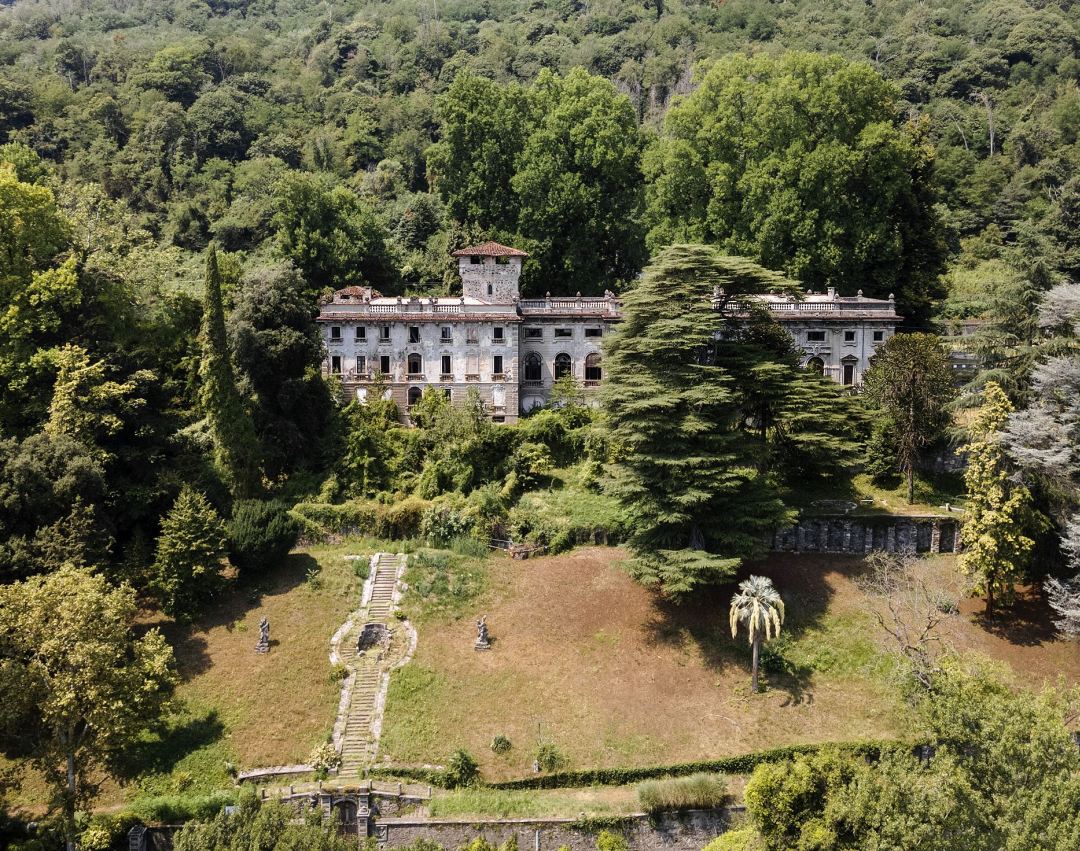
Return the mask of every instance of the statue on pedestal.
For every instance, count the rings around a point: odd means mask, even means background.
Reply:
[[[263,617],[260,622],[259,627],[260,633],[260,637],[255,649],[257,653],[269,653],[269,622],[267,618]]]
[[[477,637],[473,648],[478,651],[487,650],[491,649],[491,644],[486,623],[486,615],[476,622],[477,630]]]

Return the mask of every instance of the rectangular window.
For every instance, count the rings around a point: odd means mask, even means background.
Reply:
[[[386,324],[380,326],[380,340],[385,341],[389,341],[391,338],[391,330],[390,325],[384,325]]]
[[[806,338],[808,342],[825,342],[825,331],[806,331]]]
[[[418,326],[410,326],[409,331],[409,343],[420,343],[420,330]]]
[[[854,343],[856,339],[856,332],[852,330],[845,330],[844,335],[844,341],[847,343]]]
[[[471,326],[467,328],[467,336],[466,340],[467,344],[478,344],[478,332],[476,326]]]
[[[494,374],[501,375],[503,372],[503,357],[500,355],[494,355],[493,358],[493,365],[492,370]]]
[[[481,256],[472,255],[470,258],[470,263],[474,265],[481,264],[482,260]]]
[[[586,338],[597,338],[602,336],[602,328],[586,328],[584,333]]]
[[[358,374],[362,375],[366,374],[366,356],[358,356],[356,360],[356,369]]]
[[[877,330],[873,332],[873,342],[882,342],[884,338],[884,331]]]
[[[385,355],[380,357],[380,372],[385,375],[388,375],[390,372],[390,357]]]
[[[330,340],[341,340],[341,326],[330,326]]]
[[[495,326],[492,331],[493,341],[501,341],[504,339],[503,332],[503,327],[499,326]]]
[[[543,328],[526,328],[524,332],[525,339],[534,340],[541,340],[543,337]]]
[[[443,375],[450,375],[452,371],[451,360],[451,355],[443,355],[441,361],[442,359],[442,367],[441,371]]]
[[[355,341],[366,341],[366,327],[362,326],[357,326],[355,329]]]
[[[556,328],[554,332],[555,338],[568,338],[572,337],[572,329],[568,328]]]
[[[450,326],[442,326],[440,333],[441,340],[444,342],[448,342],[452,340],[452,334]]]
[[[341,374],[342,370],[342,358],[338,355],[331,356],[331,372],[334,374]]]

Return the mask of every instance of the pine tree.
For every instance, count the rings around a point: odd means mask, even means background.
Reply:
[[[971,429],[971,440],[964,449],[969,461],[964,476],[968,498],[966,519],[960,532],[964,550],[960,557],[960,568],[975,581],[977,591],[986,593],[986,613],[991,616],[996,599],[1010,600],[1015,582],[1030,558],[1035,541],[1024,533],[1030,529],[1034,519],[1029,491],[1025,487],[1012,481],[1006,451],[1001,441],[1000,432],[1014,409],[1001,387],[993,382],[986,384],[983,404]]]
[[[253,496],[259,491],[259,448],[254,426],[236,386],[227,340],[220,272],[215,248],[212,244],[207,255],[203,323],[201,335],[202,357],[200,372],[202,382],[201,401],[211,427],[215,449],[215,461],[236,496]]]
[[[203,495],[185,485],[163,523],[157,543],[155,562],[151,570],[151,588],[158,596],[166,613],[184,619],[190,619],[198,613],[199,606],[220,590],[223,584],[222,563],[227,551],[226,528],[219,515]]]
[[[606,346],[607,381],[603,396],[618,457],[611,489],[630,518],[631,572],[637,580],[677,598],[700,584],[724,579],[745,559],[763,552],[774,529],[792,518],[782,501],[775,477],[768,470],[768,443],[745,426],[751,409],[771,401],[755,397],[757,385],[778,366],[763,348],[742,348],[721,338],[738,334],[751,307],[740,297],[772,288],[791,289],[793,283],[742,258],[726,257],[707,246],[681,245],[662,250],[639,283],[624,296],[624,320]]]

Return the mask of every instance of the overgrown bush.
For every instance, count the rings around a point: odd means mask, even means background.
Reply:
[[[536,757],[536,763],[540,770],[547,773],[557,772],[569,763],[564,754],[552,743],[545,743],[538,746]]]
[[[242,500],[235,503],[228,529],[228,544],[230,561],[242,571],[263,570],[280,562],[295,545],[300,533],[300,525],[289,513],[285,505],[276,501]]]
[[[500,755],[509,752],[512,748],[512,744],[509,738],[504,735],[500,734],[493,737],[490,747],[493,752]]]
[[[213,792],[208,795],[174,795],[136,800],[132,807],[133,814],[141,821],[148,824],[175,824],[192,820],[206,820],[212,818],[226,806],[236,803],[237,794],[235,790]]]
[[[644,810],[650,813],[696,809],[708,809],[721,806],[727,800],[727,780],[722,774],[696,773],[685,777],[673,777],[643,782],[637,789],[638,798]]]
[[[341,756],[331,742],[324,742],[314,748],[309,756],[308,761],[319,778],[325,779],[329,772],[339,767],[341,763]]]
[[[465,513],[462,505],[453,503],[447,500],[438,500],[426,507],[422,513],[419,531],[421,536],[428,540],[433,546],[443,547],[456,538],[469,536],[475,521]]]
[[[610,830],[601,830],[597,836],[596,841],[596,851],[628,851],[628,843],[625,837]]]
[[[394,540],[402,540],[419,535],[421,520],[424,512],[430,503],[416,497],[408,497],[388,505],[373,501],[353,501],[337,505],[321,503],[298,503],[291,511],[292,516],[300,522],[304,537],[315,540],[323,539],[330,535],[369,535],[373,537]]]
[[[454,788],[470,785],[479,778],[478,763],[465,749],[458,749],[452,754],[442,775],[445,787]]]

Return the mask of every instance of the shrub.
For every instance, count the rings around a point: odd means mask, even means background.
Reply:
[[[545,743],[538,746],[536,757],[536,762],[540,770],[547,773],[555,772],[565,767],[568,761],[555,745],[551,743]]]
[[[451,755],[443,776],[445,784],[449,789],[469,785],[478,779],[479,772],[477,763],[465,749],[458,749]]]
[[[764,846],[756,829],[752,826],[745,826],[722,834],[711,841],[701,851],[761,851]]]
[[[685,777],[674,777],[644,782],[637,788],[638,797],[643,809],[650,813],[696,809],[708,809],[720,806],[727,800],[727,781],[721,774],[696,773]]]
[[[185,485],[162,523],[149,585],[160,600],[165,612],[180,619],[190,619],[197,615],[203,604],[223,587],[222,560],[226,553],[227,540],[224,526],[216,510],[202,494]]]
[[[296,544],[300,531],[300,523],[291,516],[283,504],[276,501],[242,500],[235,503],[228,529],[228,544],[230,561],[242,571],[260,570],[280,562]]]
[[[526,441],[519,445],[511,459],[511,468],[516,475],[519,487],[526,489],[532,488],[539,484],[541,480],[549,474],[554,467],[551,453],[547,446],[541,443],[530,442]]]
[[[226,806],[236,803],[237,794],[235,790],[214,792],[208,795],[178,795],[136,800],[132,808],[135,816],[141,821],[148,824],[174,824],[194,820],[207,820],[212,818]]]
[[[441,500],[426,507],[422,513],[419,532],[434,546],[444,546],[450,541],[460,537],[468,536],[473,527],[473,520],[469,517],[458,507],[446,501]]]
[[[628,843],[625,837],[619,834],[609,830],[601,830],[596,839],[596,847],[597,851],[628,851]]]
[[[512,743],[506,736],[499,734],[494,737],[490,745],[491,750],[497,754],[504,754],[510,751],[512,747]]]
[[[315,747],[309,756],[308,761],[317,775],[323,778],[331,771],[339,767],[341,763],[341,756],[331,742],[325,742]]]
[[[330,682],[340,682],[348,677],[349,671],[348,667],[339,663],[331,666],[329,676]]]

